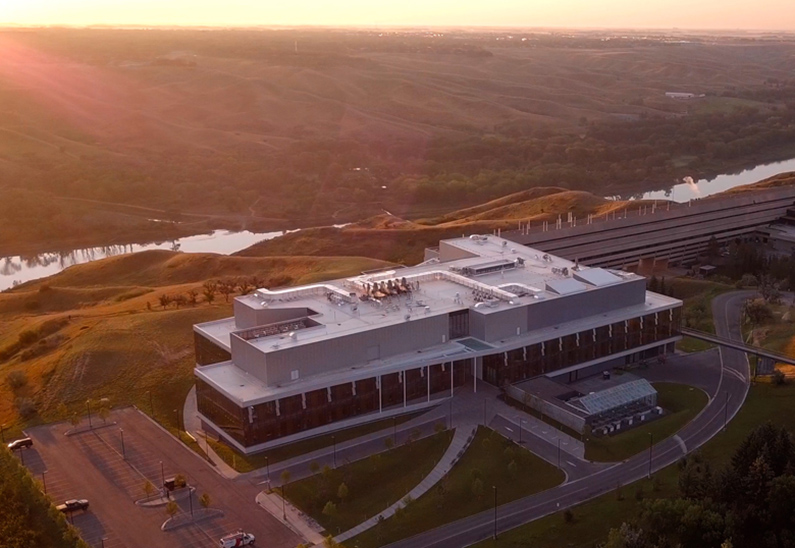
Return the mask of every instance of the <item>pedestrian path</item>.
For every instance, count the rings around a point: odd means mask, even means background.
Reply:
[[[323,528],[308,516],[293,506],[290,502],[283,498],[275,491],[268,492],[262,491],[257,495],[256,500],[257,504],[291,529],[298,535],[314,545],[322,545],[325,539],[322,534]]]
[[[416,486],[406,496],[416,500],[428,491],[445,476],[464,453],[474,437],[478,425],[470,423],[456,426],[455,433],[451,442],[443,456],[429,474]],[[334,539],[338,542],[343,542],[377,525],[380,520],[391,517],[397,509],[405,506],[405,501],[401,500],[393,504],[378,515],[373,517],[351,529],[339,535]]]

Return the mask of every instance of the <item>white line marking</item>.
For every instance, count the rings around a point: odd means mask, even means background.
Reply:
[[[505,429],[511,432],[512,432],[514,431],[510,428],[506,426],[504,426]]]
[[[576,464],[575,464],[570,461],[566,460],[567,463],[573,467],[577,468]]]

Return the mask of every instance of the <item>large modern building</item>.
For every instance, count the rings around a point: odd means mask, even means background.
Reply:
[[[234,300],[234,317],[194,326],[198,409],[205,426],[242,451],[253,452],[315,434],[435,405],[452,395],[455,387],[469,385],[474,391],[482,381],[501,387],[545,374],[567,383],[614,366],[628,364],[672,351],[679,336],[681,301],[646,291],[645,278],[631,273],[582,266],[491,235],[441,241],[436,258],[416,266],[366,273],[351,278],[277,290],[262,289]]]

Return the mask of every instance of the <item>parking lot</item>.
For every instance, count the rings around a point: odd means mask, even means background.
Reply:
[[[31,428],[27,433],[34,441],[34,447],[16,452],[33,474],[43,482],[50,497],[57,504],[69,499],[87,499],[91,505],[87,511],[78,511],[68,516],[88,543],[95,548],[177,547],[185,548],[217,546],[218,539],[225,534],[241,529],[255,534],[259,545],[292,548],[302,541],[293,532],[254,503],[259,487],[244,480],[229,481],[217,474],[209,463],[180,443],[135,409],[129,408],[113,412],[105,424],[101,419],[92,419],[94,429],[88,430],[85,420],[79,427],[82,432],[66,436],[72,425],[62,423]],[[200,510],[199,497],[206,492],[211,498],[210,508],[222,510],[223,515],[164,532],[159,528],[168,517],[164,505],[151,507],[136,506],[135,501],[146,498],[144,486],[147,481],[159,487],[164,479],[181,473],[196,490],[192,498],[179,499],[180,513],[190,514],[191,503],[194,510]]]

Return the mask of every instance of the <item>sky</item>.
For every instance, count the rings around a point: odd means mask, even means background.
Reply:
[[[119,25],[242,26],[265,25],[388,26],[500,26],[515,27],[731,29],[795,30],[795,1],[791,0],[0,0],[0,24],[39,25],[87,25],[96,24]]]

